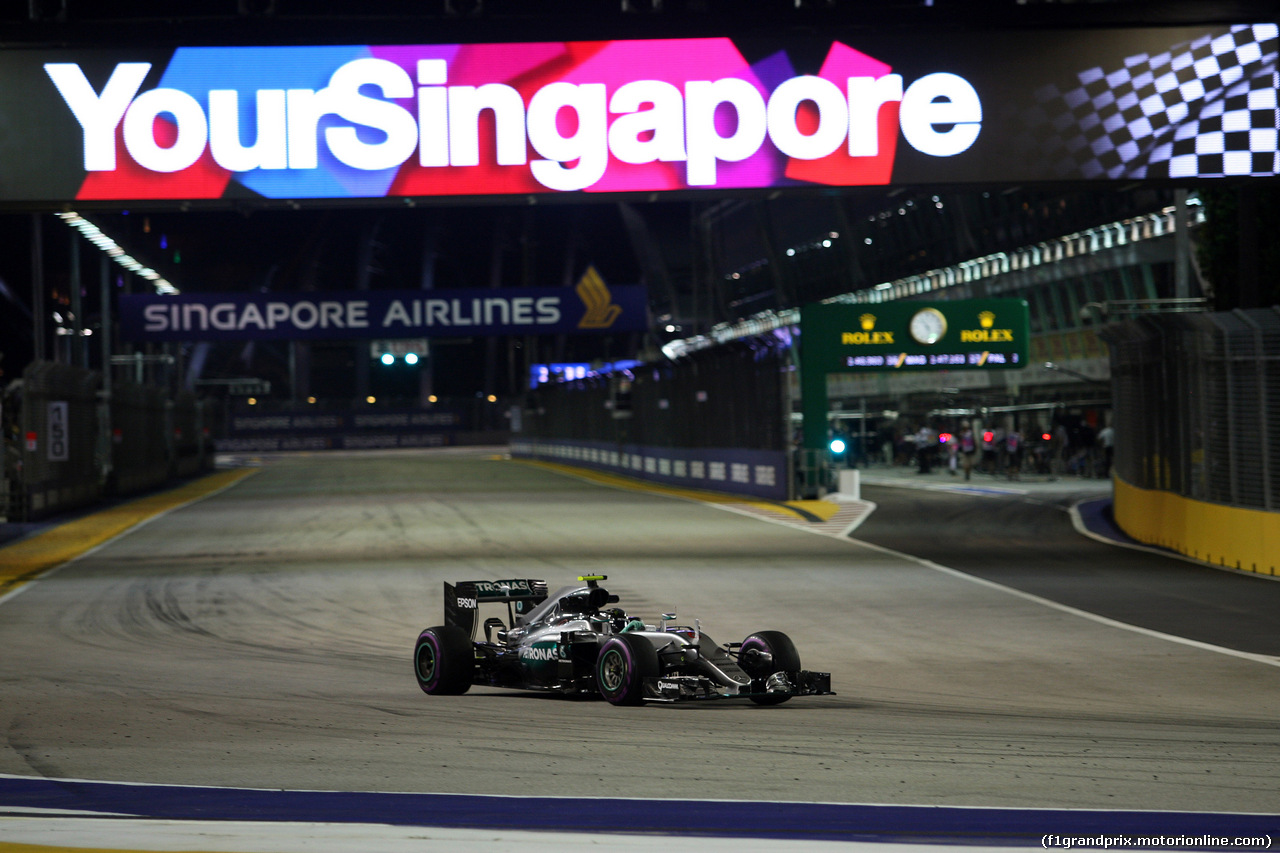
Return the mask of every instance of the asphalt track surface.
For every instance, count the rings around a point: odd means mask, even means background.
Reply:
[[[1098,544],[1075,533],[1058,502],[867,488],[878,508],[850,540],[817,534],[783,512],[772,523],[705,503],[592,482],[483,453],[446,451],[281,457],[224,491],[155,519],[0,599],[0,767],[10,812],[20,789],[46,778],[264,790],[544,797],[624,802],[697,800],[997,808],[1069,824],[1056,809],[1145,814],[1145,829],[1175,828],[1184,813],[1237,815],[1240,827],[1280,826],[1280,660],[1229,654],[1230,649],[1276,654],[1275,582],[1237,593],[1238,576]],[[440,622],[442,581],[540,576],[556,586],[599,571],[628,610],[649,619],[674,609],[723,643],[768,628],[790,633],[807,668],[830,671],[837,696],[802,698],[772,709],[731,701],[633,708],[480,687],[461,697],[426,697],[415,685],[409,657],[418,630]],[[25,803],[76,790],[76,804],[98,796],[86,782],[57,782]],[[1095,619],[1031,596],[1054,599],[1149,631]],[[1204,646],[1174,642],[1186,626]]]
[[[1212,568],[1175,556],[1087,541],[1062,519],[1065,509],[1096,494],[1096,489],[1072,491],[1069,484],[1052,491],[970,497],[944,491],[870,486],[863,493],[878,508],[856,532],[857,539],[903,552],[1078,609],[1156,631],[1255,654],[1280,656],[1280,579]],[[1015,488],[1021,484],[996,482],[998,487]]]

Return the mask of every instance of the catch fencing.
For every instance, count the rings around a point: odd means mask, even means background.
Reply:
[[[1132,486],[1175,493],[1196,500],[1242,508],[1274,511],[1280,509],[1280,307],[1217,313],[1156,315],[1110,324],[1101,332],[1111,349],[1114,412],[1116,473]]]
[[[102,496],[103,485],[99,473],[103,461],[98,424],[98,392],[101,386],[101,374],[53,362],[34,362],[25,370],[21,387],[6,396],[5,405],[10,427],[8,438],[13,448],[6,452],[7,507],[6,517],[23,520],[94,502]]]
[[[531,394],[523,414],[521,431],[511,440],[514,455],[565,461],[675,485],[692,486],[786,500],[792,488],[787,450],[790,443],[788,375],[791,367],[787,343],[779,337],[761,336],[691,353],[677,361],[542,386]]]
[[[207,425],[213,420],[211,405],[186,392],[173,397],[162,388],[126,383],[115,384],[109,396],[103,393],[101,373],[58,363],[38,361],[27,366],[22,381],[11,386],[4,397],[5,451],[4,489],[0,490],[0,516],[11,521],[27,521],[94,503],[109,496],[132,494],[162,485],[171,478],[195,475],[213,468],[214,452]]]

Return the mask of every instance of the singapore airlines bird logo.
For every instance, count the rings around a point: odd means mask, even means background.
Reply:
[[[612,295],[594,266],[588,268],[585,274],[576,286],[576,291],[585,306],[585,312],[577,327],[583,329],[605,329],[611,327],[622,312],[622,307],[612,302]]]

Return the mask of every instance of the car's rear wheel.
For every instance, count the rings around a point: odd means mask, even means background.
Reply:
[[[761,683],[774,673],[782,671],[796,672],[802,669],[799,656],[794,644],[785,633],[774,631],[759,631],[744,639],[739,652],[739,665],[753,679]],[[749,697],[754,703],[762,705],[778,705],[792,697],[787,693],[760,693]]]
[[[597,658],[595,669],[597,687],[601,695],[613,705],[638,705],[644,700],[644,680],[658,676],[660,668],[656,650],[650,642],[640,636],[621,634],[612,637],[601,646]]]
[[[471,686],[475,663],[474,650],[470,639],[464,631],[454,626],[440,626],[426,629],[419,635],[414,652],[415,675],[419,685],[424,692],[434,695],[458,695],[467,692]]]

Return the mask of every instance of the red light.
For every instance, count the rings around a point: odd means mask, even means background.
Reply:
[[[1046,432],[1042,434],[1042,440],[1046,441],[1050,441],[1052,437],[1051,434]]]
[[[994,433],[990,431],[985,431],[983,434],[983,441],[989,443],[994,440]]]
[[[950,442],[953,438],[952,434],[948,433],[941,433],[939,436],[940,443],[945,444]]]

